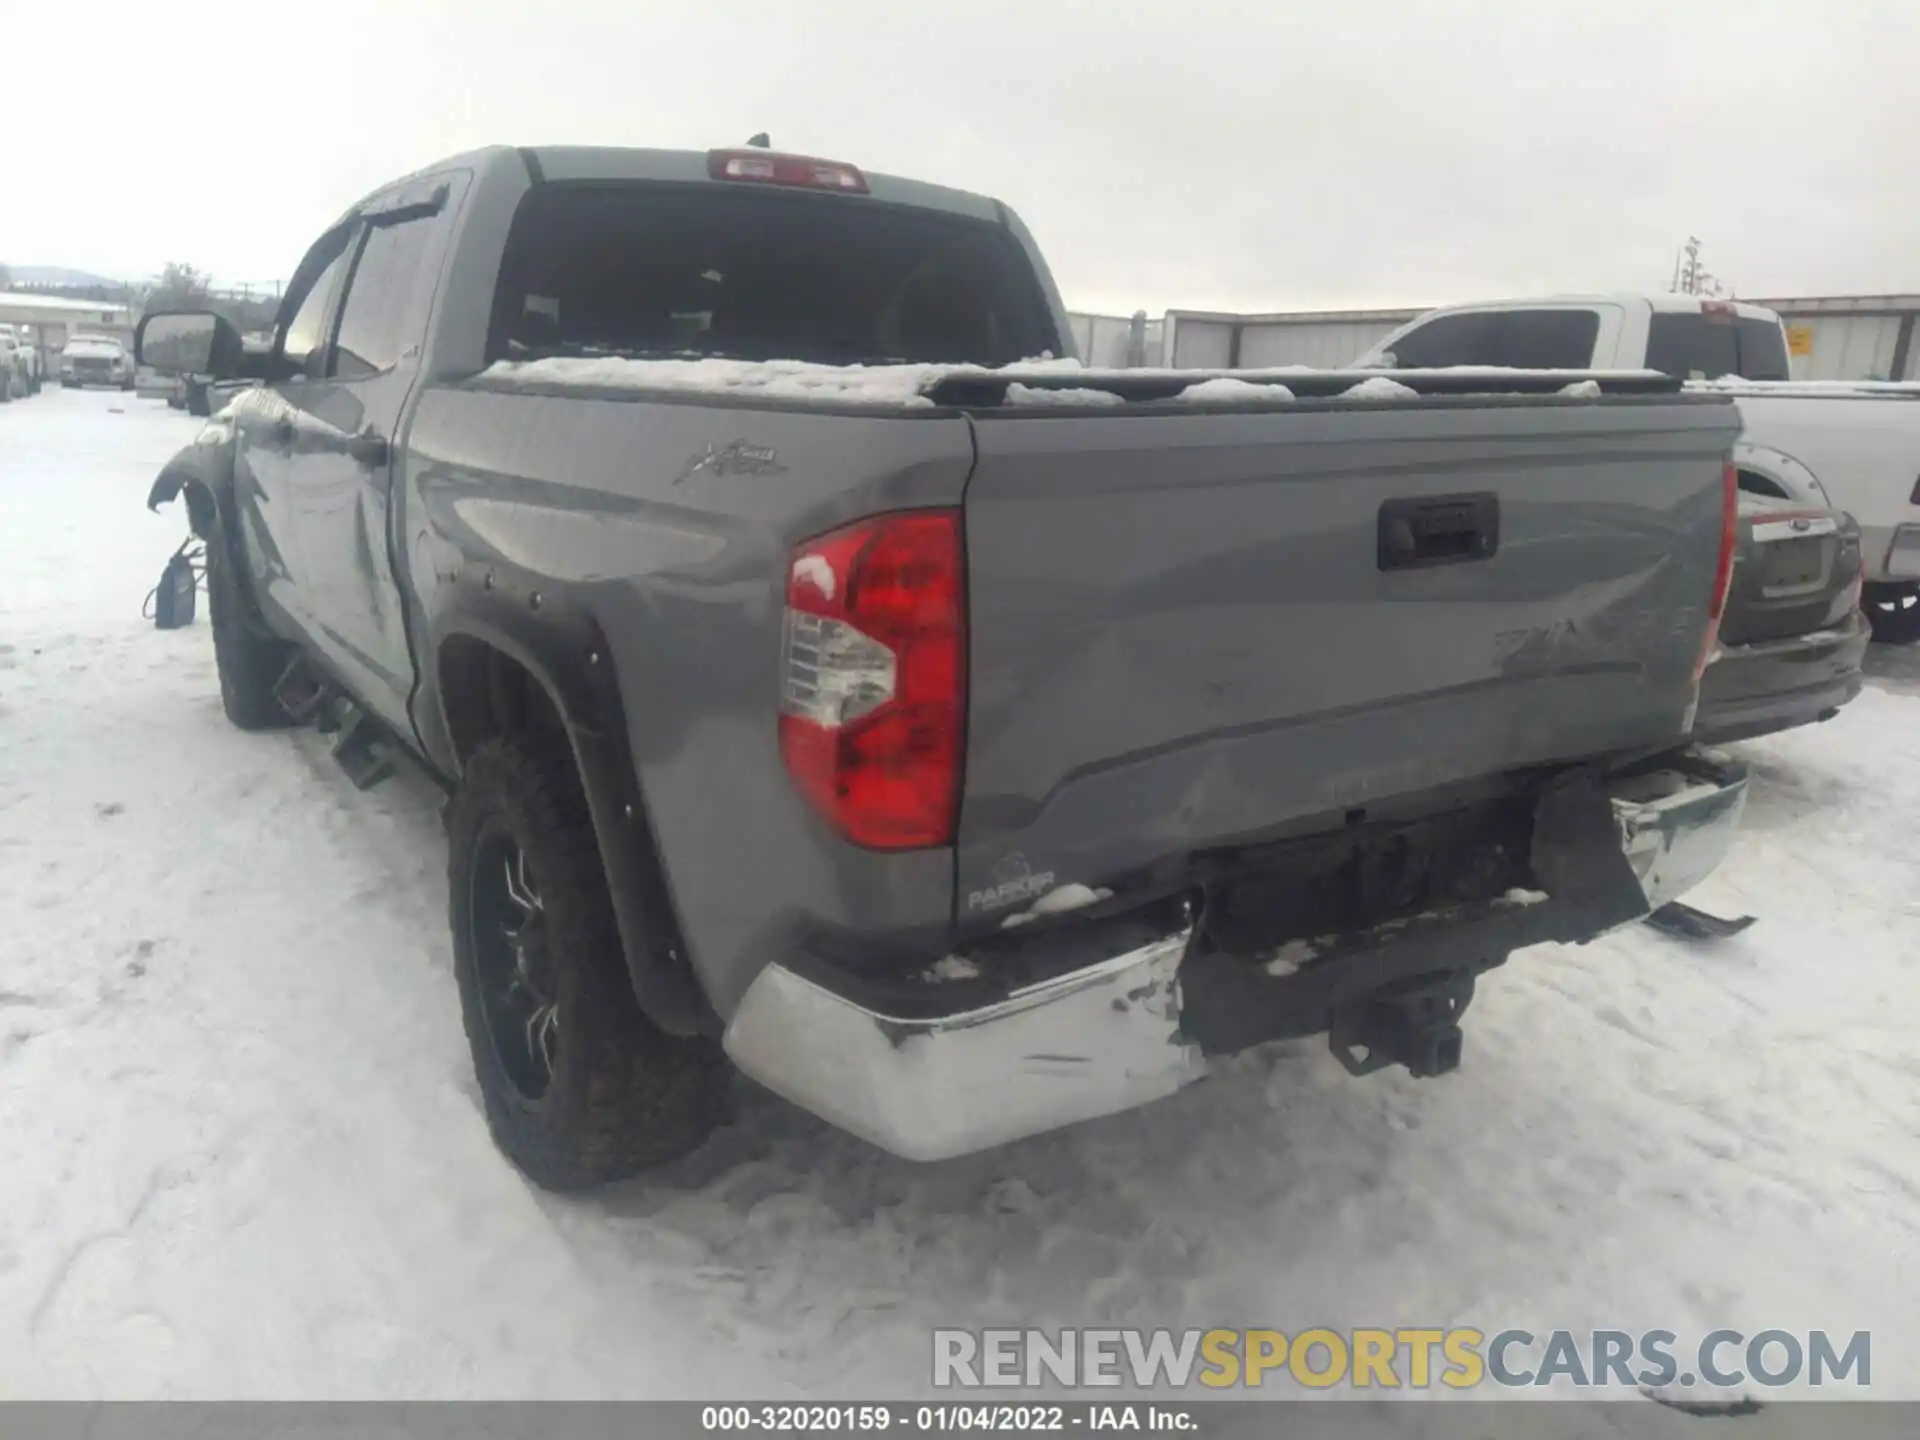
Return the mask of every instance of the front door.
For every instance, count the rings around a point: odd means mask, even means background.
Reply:
[[[242,394],[235,408],[235,499],[244,550],[250,566],[253,592],[267,606],[289,617],[300,632],[312,635],[316,607],[304,554],[305,505],[294,479],[294,456],[304,438],[301,425],[303,393],[324,371],[329,324],[351,257],[352,228],[331,231],[313,246],[294,274],[277,325],[269,382]]]
[[[293,457],[294,481],[302,509],[303,562],[314,599],[310,625],[317,649],[366,706],[404,734],[410,729],[408,702],[416,678],[392,556],[391,506],[405,438],[398,431],[422,363],[422,345],[450,213],[448,184],[430,185],[428,197],[382,207],[371,201],[348,250],[352,261],[321,377],[301,386],[297,399],[302,440]]]

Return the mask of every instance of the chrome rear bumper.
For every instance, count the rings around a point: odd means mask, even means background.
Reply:
[[[1638,881],[1648,912],[1688,891],[1719,866],[1731,848],[1746,801],[1748,781],[1743,767],[1723,766],[1732,779],[1693,778],[1676,771],[1647,778],[1654,783],[1613,795],[1612,805],[1620,832],[1622,849]]]
[[[1188,927],[1008,996],[997,1003],[931,1019],[905,1019],[862,1006],[781,964],[769,965],[751,984],[725,1032],[724,1047],[741,1071],[814,1114],[903,1158],[926,1161],[952,1157],[1148,1103],[1203,1077],[1209,1068],[1199,1046],[1182,1028],[1181,967],[1194,932]],[[1620,848],[1640,889],[1643,915],[1697,884],[1723,860],[1733,841],[1748,789],[1743,768],[1712,761],[1641,777],[1609,794]]]
[[[776,963],[754,980],[725,1033],[725,1049],[741,1070],[805,1109],[902,1157],[923,1161],[947,1158],[1143,1104],[1171,1093],[1206,1073],[1198,1048],[1180,1038],[1178,969],[1192,934],[1186,929],[975,1010],[931,1020],[897,1019],[863,1008]]]

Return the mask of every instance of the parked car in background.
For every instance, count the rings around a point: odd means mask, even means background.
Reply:
[[[9,326],[5,331],[0,331],[0,403],[7,403],[29,394],[25,371],[25,363],[20,354],[19,343]]]
[[[1920,383],[1852,382],[1749,383],[1736,377],[1722,377],[1704,385],[1734,398],[1746,426],[1736,454],[1744,490],[1775,495],[1802,505],[1843,510],[1859,523],[1864,568],[1863,607],[1877,641],[1901,645],[1920,641]]]
[[[1026,358],[1070,351],[1065,310],[1027,229],[993,199],[778,152],[496,147],[393,182],[341,215],[294,270],[271,353],[246,356],[231,325],[207,313],[149,313],[139,337],[184,370],[250,383],[158,477],[155,499],[182,492],[206,547],[213,647],[226,715],[243,729],[319,720],[356,785],[408,753],[446,784],[453,961],[485,1114],[499,1146],[540,1184],[573,1189],[664,1161],[705,1137],[728,1085],[724,1060],[832,1122],[910,1158],[940,1159],[1147,1102],[1202,1078],[1210,1055],[1321,1032],[1349,1070],[1451,1071],[1476,979],[1526,945],[1585,941],[1639,919],[1702,879],[1727,853],[1747,791],[1743,766],[1687,744],[1734,557],[1733,405],[1657,376],[1594,381],[1597,399],[1570,407],[1553,375],[1385,387],[1362,376],[1084,370]]]
[[[1850,516],[1795,501],[1743,492],[1739,498],[1739,528],[1730,591],[1715,653],[1705,673],[1693,735],[1704,743],[1730,743],[1830,718],[1860,693],[1864,683],[1861,667],[1870,637],[1869,622],[1860,609],[1863,576],[1859,525]]]
[[[1785,330],[1778,315],[1762,306],[1665,293],[1641,296],[1578,296],[1479,303],[1433,310],[1386,337],[1355,363],[1369,368],[1422,369],[1468,366],[1661,371],[1734,398],[1744,427],[1734,457],[1743,491],[1846,512],[1859,524],[1864,571],[1863,606],[1877,640],[1904,644],[1920,640],[1920,383],[1791,382]]]
[[[78,336],[68,341],[61,355],[61,382],[64,387],[81,388],[91,385],[106,385],[125,390],[133,390],[135,383],[135,360],[120,342],[112,338],[95,336]]]
[[[44,367],[32,327],[0,321],[0,348],[7,352],[3,364],[17,373],[20,381],[20,392],[25,395],[37,394],[43,386]],[[11,394],[14,388],[10,381],[4,388]]]

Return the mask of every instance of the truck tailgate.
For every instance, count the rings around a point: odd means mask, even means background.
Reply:
[[[1118,884],[1205,847],[1347,820],[1380,801],[1525,767],[1663,746],[1686,737],[1719,553],[1725,459],[1738,434],[1731,406],[1675,396],[1582,404],[1458,398],[1392,405],[1302,404],[1280,411],[1193,414],[1156,406],[1102,413],[977,413],[977,465],[966,494],[970,621],[970,711],[956,878],[962,928],[1004,918],[1050,888]]]

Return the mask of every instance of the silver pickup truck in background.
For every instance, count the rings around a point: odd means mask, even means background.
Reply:
[[[777,152],[489,148],[389,184],[342,215],[298,265],[266,356],[210,314],[156,313],[141,324],[145,364],[251,382],[160,475],[153,502],[182,493],[207,548],[214,646],[226,714],[244,728],[317,720],[355,783],[374,783],[403,750],[448,789],[450,926],[462,1007],[490,1126],[503,1151],[540,1184],[568,1189],[629,1173],[697,1145],[719,1115],[729,1066],[903,1157],[944,1158],[1155,1099],[1204,1075],[1210,1055],[1323,1031],[1348,1069],[1451,1070],[1476,978],[1525,945],[1591,940],[1689,888],[1726,854],[1746,793],[1739,764],[1687,746],[1733,563],[1735,410],[1659,376],[1567,377],[1089,372],[1072,361],[1056,288],[1023,225],[995,200]]]

